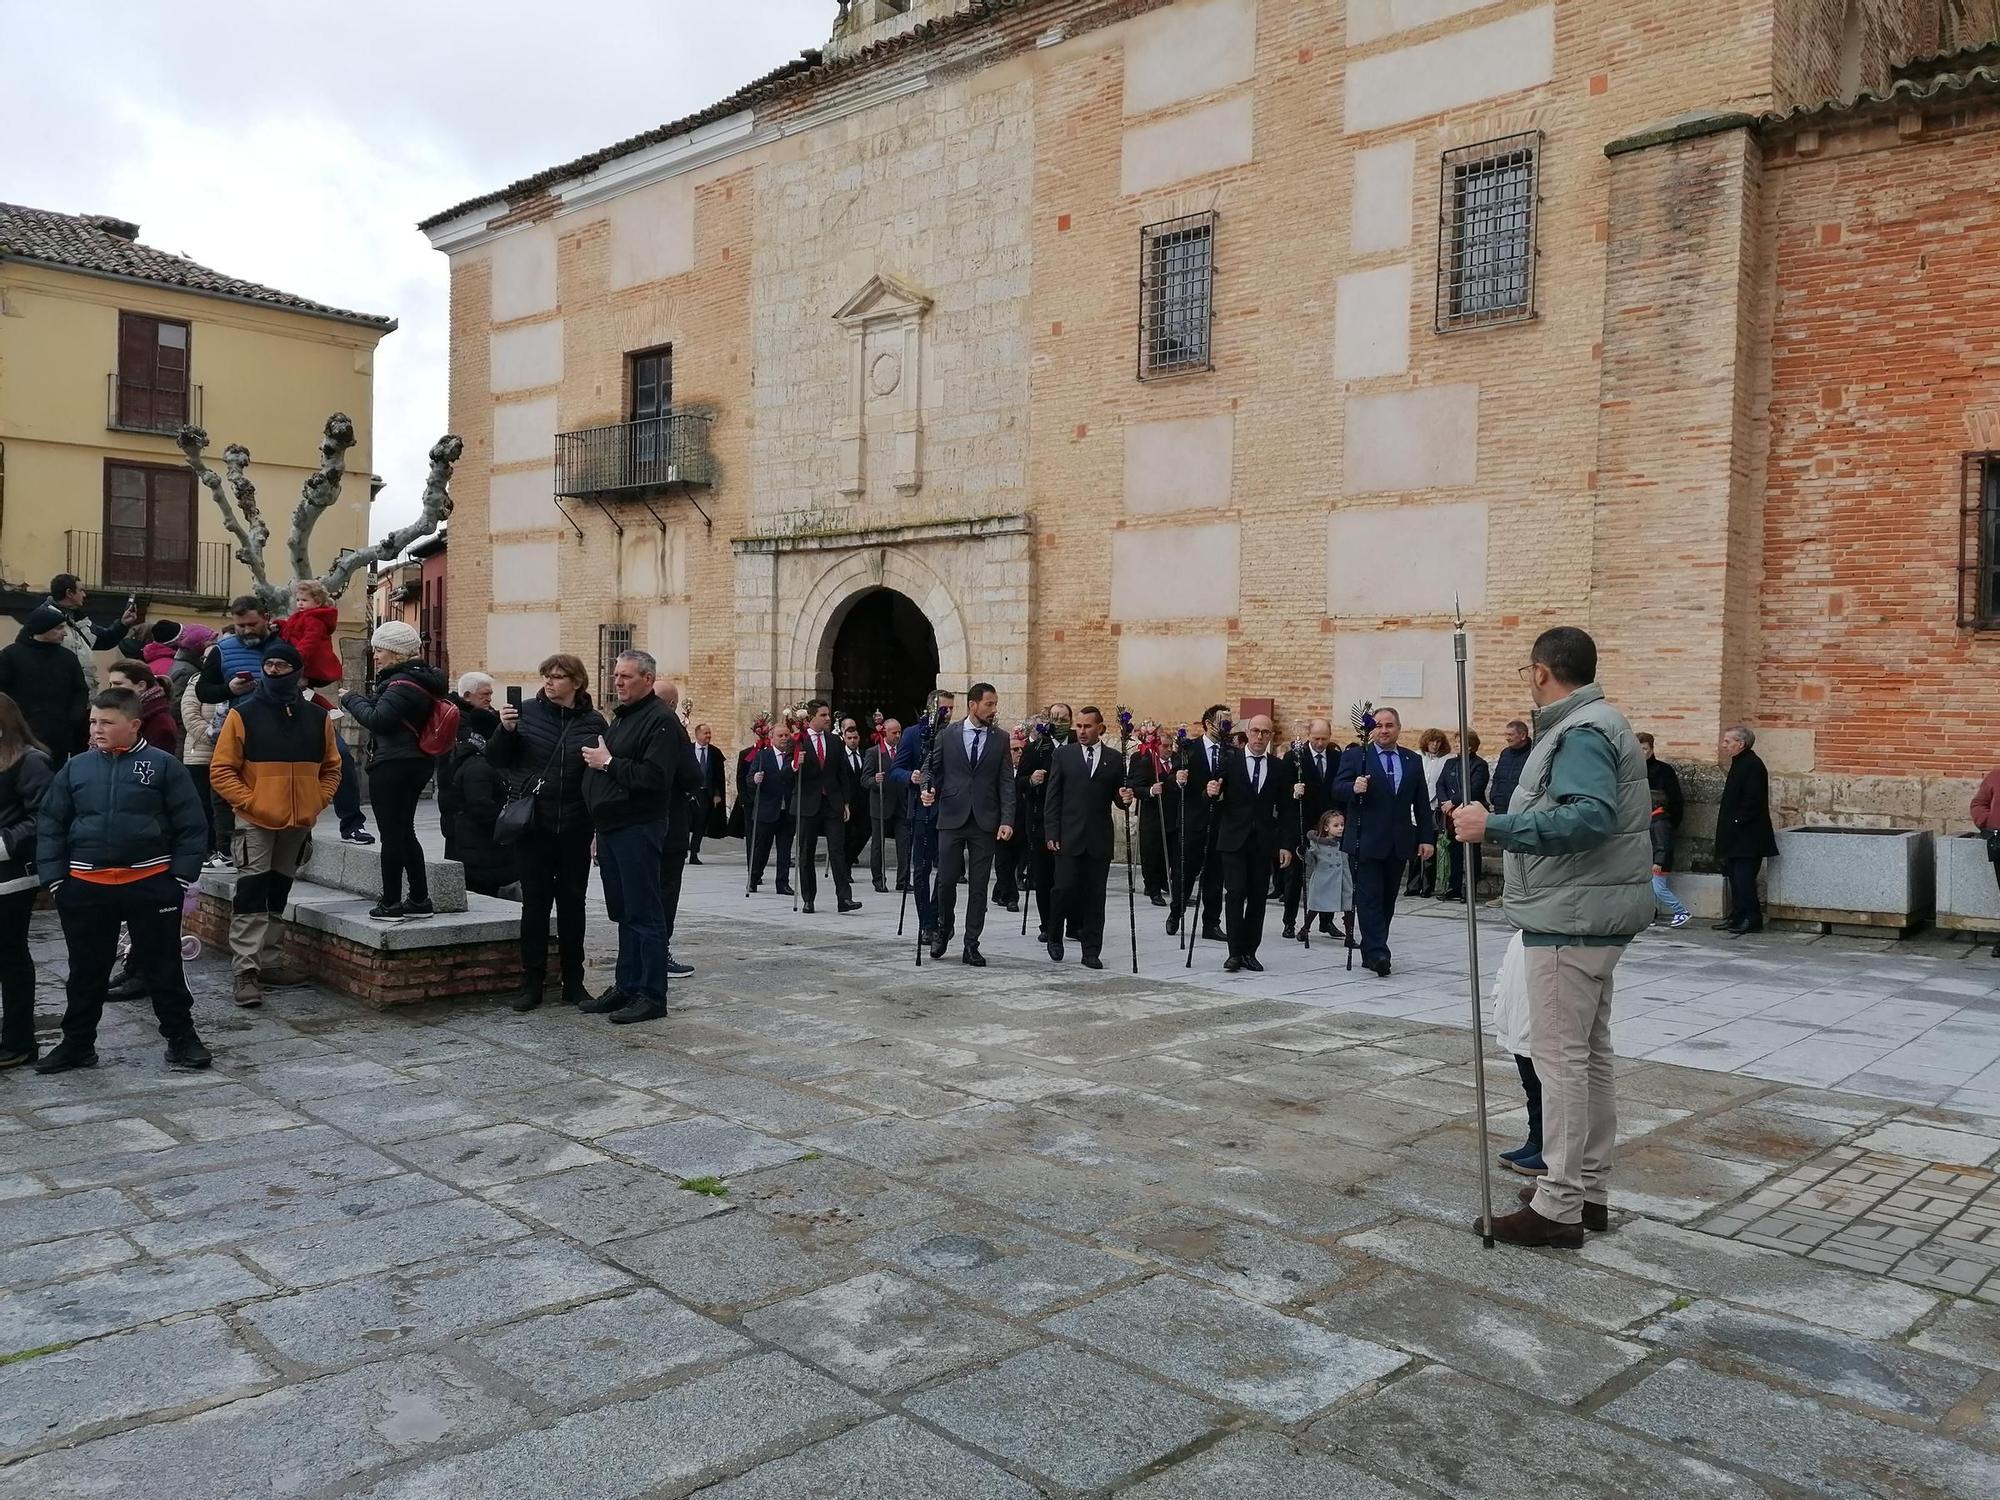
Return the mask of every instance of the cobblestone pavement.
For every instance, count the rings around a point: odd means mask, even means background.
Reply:
[[[1143,977],[1054,965],[1016,935],[989,937],[990,969],[912,963],[882,896],[856,917],[793,919],[741,896],[741,863],[694,869],[678,951],[700,967],[666,1023],[621,1029],[556,1006],[522,1018],[488,1003],[375,1014],[316,990],[276,991],[261,1012],[234,1012],[215,960],[193,966],[213,1072],[169,1074],[142,1010],[115,1007],[95,1073],[0,1080],[0,1496],[717,1497],[1209,1497],[1992,1496],[2000,1491],[2000,1311],[1990,1273],[2000,1118],[1645,1059],[1621,1066],[1623,1141],[1611,1229],[1577,1254],[1480,1249],[1470,1034],[1431,1019],[1462,1007],[1463,931],[1412,916],[1384,990],[1319,976],[1302,999],[1183,970],[1148,936]],[[1629,958],[1631,990],[1751,958],[1730,949],[1644,938]],[[1519,1094],[1502,1058],[1489,1071],[1495,1149],[1518,1139]],[[1891,960],[1810,946],[1796,960],[1859,977]],[[1338,961],[1318,947],[1251,981],[1281,983]],[[52,930],[37,929],[45,976],[61,967]],[[1395,997],[1411,1016],[1366,1013]]]

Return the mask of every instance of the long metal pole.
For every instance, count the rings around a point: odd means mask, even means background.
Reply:
[[[757,832],[761,825],[761,811],[764,787],[762,780],[756,780],[754,806],[751,823],[746,833],[746,898],[750,896],[754,887],[754,848]],[[764,749],[763,740],[759,739],[753,743],[751,764],[754,776],[762,777],[762,756]]]
[[[1471,1021],[1474,1041],[1473,1058],[1482,1211],[1481,1226],[1484,1247],[1494,1247],[1491,1172],[1484,1055],[1476,892],[1468,878],[1465,905]],[[1467,675],[1468,643],[1465,622],[1455,600],[1453,643],[1458,695],[1460,783],[1462,797],[1470,791],[1469,703]]]
[[[1128,887],[1128,921],[1131,943],[1132,971],[1135,976],[1139,973],[1139,960],[1136,930],[1136,893],[1133,868],[1134,834],[1131,805],[1128,801],[1123,807],[1126,839],[1125,861]],[[1121,786],[1129,775],[1131,728],[1131,715],[1122,706],[1117,710],[1121,729],[1121,759],[1126,764],[1122,767]]]

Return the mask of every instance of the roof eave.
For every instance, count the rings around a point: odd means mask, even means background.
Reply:
[[[267,311],[287,313],[366,328],[385,335],[399,328],[398,319],[336,310],[299,307],[236,293],[194,287],[162,279],[120,273],[0,250],[0,262],[11,262],[131,285],[168,290],[193,296],[231,302]]]

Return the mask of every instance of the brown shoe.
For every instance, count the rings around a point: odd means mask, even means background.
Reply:
[[[1580,1248],[1584,1242],[1585,1232],[1582,1224],[1564,1224],[1545,1218],[1530,1205],[1512,1214],[1495,1217],[1491,1227],[1493,1238],[1502,1243],[1526,1247],[1544,1247],[1570,1249]]]
[[[1585,1229],[1592,1232],[1602,1233],[1608,1231],[1608,1205],[1587,1202],[1583,1204],[1582,1222]],[[1526,1206],[1532,1203],[1535,1191],[1532,1186],[1520,1190],[1519,1201]]]
[[[302,970],[285,965],[275,965],[259,972],[259,981],[267,988],[291,988],[307,986],[313,982],[311,976]]]
[[[255,971],[236,974],[232,998],[238,1007],[247,1008],[259,1006],[263,1001],[262,987],[259,976]]]

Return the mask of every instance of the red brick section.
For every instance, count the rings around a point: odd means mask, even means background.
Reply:
[[[2000,103],[1961,99],[1915,117],[1889,115],[1768,142],[1766,173],[1775,276],[1757,722],[1812,732],[1815,770],[1838,774],[1978,776],[2000,759],[2000,703],[1989,689],[2000,666],[2000,636],[1956,627],[1961,454],[1990,446],[2000,403],[2000,127]]]
[[[378,950],[323,932],[288,925],[283,950],[284,960],[315,976],[317,982],[375,1008],[439,999],[494,996],[514,990],[521,976],[518,943],[511,941],[411,950]],[[214,951],[226,952],[230,905],[204,892],[187,921],[188,928]],[[552,946],[548,972],[559,972],[556,952]]]

